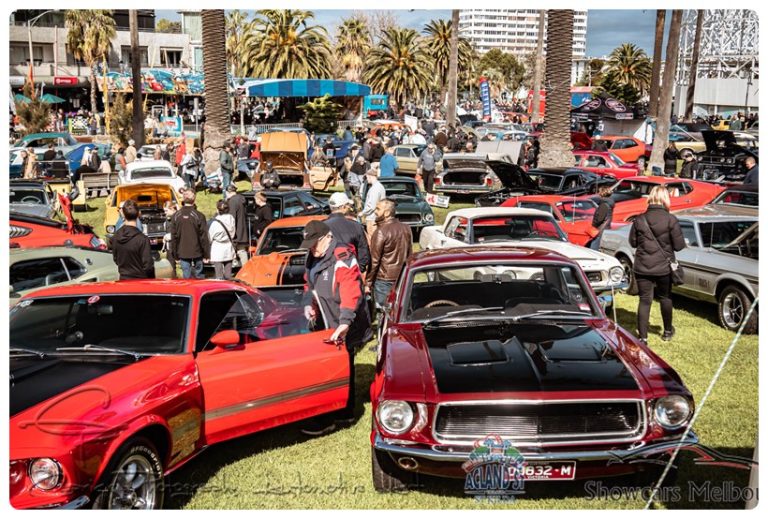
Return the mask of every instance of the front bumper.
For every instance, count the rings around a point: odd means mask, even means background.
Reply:
[[[608,292],[618,291],[625,290],[629,288],[629,284],[627,281],[623,281],[618,284],[610,284],[606,285],[601,282],[600,284],[592,284],[593,291],[597,294],[602,294]]]

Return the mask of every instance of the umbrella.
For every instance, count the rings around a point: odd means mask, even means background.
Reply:
[[[14,94],[14,99],[16,103],[30,103],[31,99],[27,97],[22,94]]]
[[[55,95],[51,94],[45,94],[40,97],[42,102],[50,104],[53,104],[65,102],[65,100]]]

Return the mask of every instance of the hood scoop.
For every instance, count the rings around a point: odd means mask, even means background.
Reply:
[[[516,337],[503,342],[496,340],[477,341],[469,342],[455,343],[447,345],[446,349],[450,358],[451,365],[456,366],[470,366],[487,365],[497,363],[506,363],[511,361],[515,351],[519,351],[520,344]]]

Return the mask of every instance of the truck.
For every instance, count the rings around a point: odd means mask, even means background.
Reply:
[[[385,118],[387,110],[389,106],[389,96],[386,94],[378,94],[374,95],[368,95],[363,97],[363,104],[362,115],[364,119],[376,119]]]

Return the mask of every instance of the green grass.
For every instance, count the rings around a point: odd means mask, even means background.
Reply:
[[[537,509],[636,509],[644,506],[643,499],[591,500],[585,496],[584,482],[526,485],[526,493],[514,502],[505,504],[477,502],[463,493],[463,481],[427,479],[420,490],[390,495],[376,494],[371,483],[370,440],[371,406],[368,400],[369,386],[374,375],[375,355],[366,348],[356,357],[358,419],[354,425],[326,436],[312,439],[303,436],[298,425],[294,424],[213,446],[171,476],[166,507],[191,509],[336,509],[351,508],[374,509],[485,509],[492,508]],[[758,409],[758,336],[743,336],[694,427],[702,444],[727,454],[751,457],[756,442]],[[674,321],[678,333],[672,343],[660,341],[661,321],[658,304],[654,304],[651,316],[650,347],[675,368],[694,395],[698,404],[734,335],[718,326],[715,306],[676,297]],[[695,464],[692,453],[682,453],[678,481],[682,501],[660,505],[667,508],[743,508],[744,502],[706,502],[700,499],[689,500],[689,484],[710,481],[718,486],[731,481],[736,488],[746,487],[749,473],[743,470]],[[618,323],[630,331],[635,331],[637,298],[621,294],[616,299]],[[75,214],[82,222],[92,224],[102,235],[103,199],[90,201],[91,210]],[[210,217],[219,195],[201,194],[198,198],[198,208]],[[633,482],[625,479],[603,481],[605,486],[634,486]],[[435,209],[437,223],[443,222],[447,210]],[[451,209],[472,205],[457,202]],[[247,188],[247,182],[241,182],[240,187]]]

